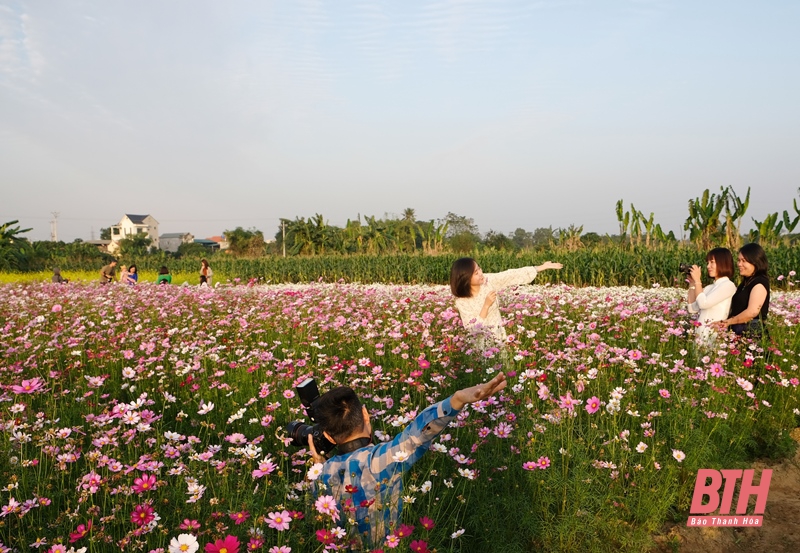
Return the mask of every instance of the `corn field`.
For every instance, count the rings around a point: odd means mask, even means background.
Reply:
[[[326,282],[416,284],[448,284],[451,263],[459,256],[453,253],[438,255],[410,254],[299,256],[287,257],[272,256],[250,259],[217,254],[209,259],[217,282],[237,279],[241,282],[256,281],[260,283],[305,283],[317,281]],[[490,273],[528,265],[538,265],[548,260],[562,262],[563,270],[543,272],[536,280],[538,284],[561,282],[575,286],[672,286],[684,280],[678,269],[680,262],[705,266],[705,254],[692,247],[665,249],[603,247],[569,252],[556,250],[516,253],[489,251],[474,254],[484,271]],[[766,249],[770,265],[770,275],[777,286],[787,286],[790,279],[777,281],[777,277],[800,269],[800,247],[780,246]],[[140,273],[156,273],[160,265],[167,265],[172,273],[193,275],[199,272],[199,261],[195,259],[164,259],[160,256],[146,256],[138,259],[121,259],[120,263],[136,263]],[[78,271],[91,275],[99,274],[101,263],[71,262],[65,259],[61,266],[62,271]]]

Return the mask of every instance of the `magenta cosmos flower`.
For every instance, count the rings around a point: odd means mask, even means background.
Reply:
[[[204,550],[207,553],[238,553],[240,545],[239,539],[234,536],[228,535],[222,540],[217,540],[213,543],[206,544]]]
[[[588,399],[585,407],[586,411],[590,414],[594,414],[599,410],[601,403],[599,398],[595,396]]]
[[[156,487],[157,480],[155,475],[145,475],[144,476],[135,478],[134,483],[132,487],[133,491],[139,494],[143,493],[152,489]]]
[[[143,526],[153,521],[155,517],[155,512],[151,505],[145,503],[136,506],[131,515],[131,522],[139,526]]]

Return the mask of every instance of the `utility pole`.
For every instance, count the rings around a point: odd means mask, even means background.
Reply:
[[[284,259],[286,257],[285,236],[285,221],[282,220],[282,245],[283,255]]]
[[[56,242],[58,241],[57,228],[57,219],[61,212],[50,212],[53,216],[53,220],[51,222],[51,241]]]

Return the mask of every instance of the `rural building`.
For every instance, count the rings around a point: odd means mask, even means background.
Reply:
[[[181,232],[179,233],[164,233],[159,238],[159,246],[162,250],[173,253],[177,252],[180,246],[185,243],[192,243],[194,240],[194,236],[188,232]]]
[[[109,251],[117,251],[119,248],[119,241],[125,238],[130,238],[135,235],[144,233],[152,242],[152,247],[159,248],[159,244],[158,221],[154,219],[151,215],[143,215],[125,214],[117,225],[111,227],[111,243],[109,247]]]
[[[211,251],[218,251],[220,248],[220,244],[214,240],[208,239],[195,239],[193,243],[199,244]]]
[[[228,249],[229,245],[227,241],[224,236],[212,236],[205,239],[208,240],[213,241],[219,244],[219,250],[223,250]]]

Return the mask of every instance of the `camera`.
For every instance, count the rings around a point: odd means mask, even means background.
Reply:
[[[297,386],[296,390],[302,404],[305,408],[309,418],[315,424],[309,425],[301,421],[292,421],[287,425],[286,430],[288,434],[292,439],[291,444],[297,447],[306,447],[308,444],[308,436],[311,435],[313,440],[314,446],[318,453],[325,455],[334,449],[337,445],[325,437],[322,430],[322,426],[318,420],[314,405],[316,401],[320,396],[316,381],[312,378],[308,378]]]
[[[679,267],[679,271],[687,275],[690,273],[693,265],[685,263],[680,263]]]

